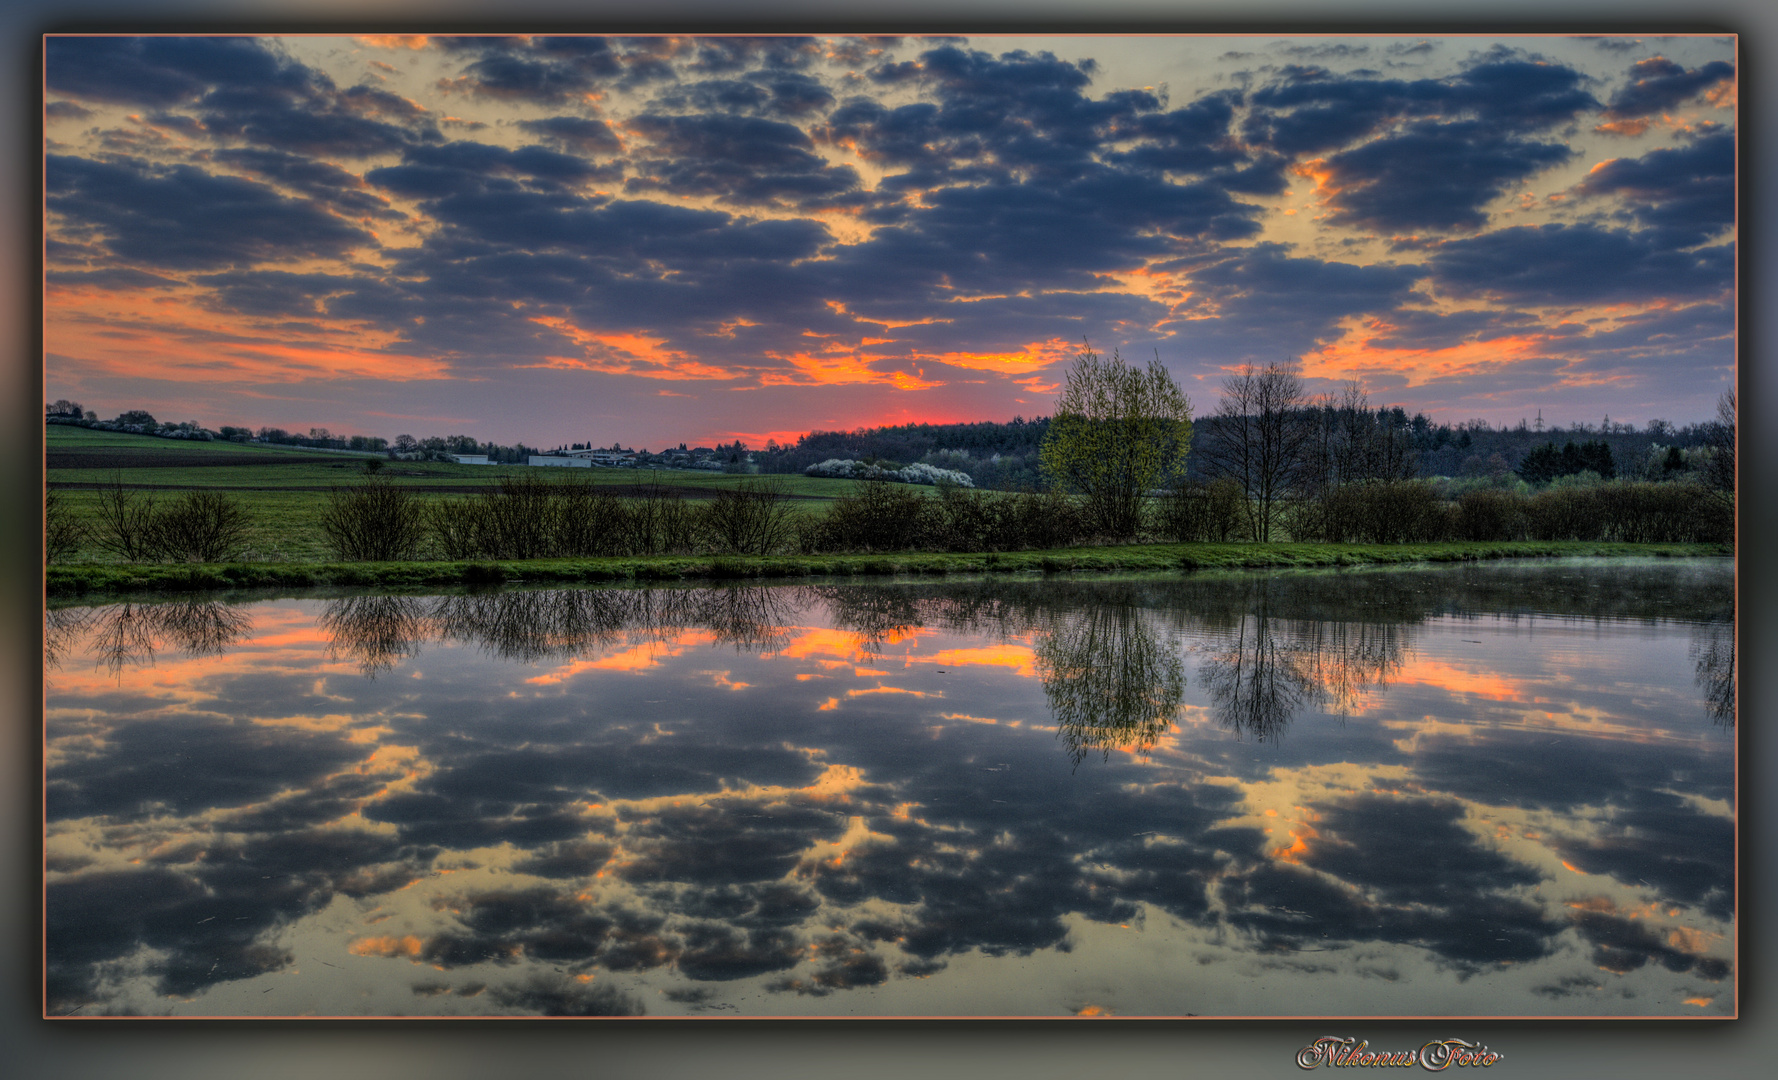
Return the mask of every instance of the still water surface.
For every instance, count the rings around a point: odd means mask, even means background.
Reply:
[[[46,615],[46,982],[51,1015],[1114,1015],[1283,1016],[1723,1015],[1735,1012],[1733,570],[1729,560],[1647,560],[1255,575],[323,596],[58,608]]]

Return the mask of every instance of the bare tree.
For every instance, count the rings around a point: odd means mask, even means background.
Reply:
[[[1251,540],[1268,542],[1283,509],[1283,501],[1301,481],[1305,471],[1305,449],[1313,444],[1314,428],[1306,411],[1306,398],[1296,363],[1270,363],[1263,369],[1248,363],[1224,380],[1217,412],[1216,434],[1201,450],[1212,476],[1228,476],[1239,482],[1246,496],[1246,526]]]
[[[1736,487],[1736,442],[1737,402],[1736,391],[1731,389],[1719,397],[1716,420],[1707,426],[1707,444],[1712,450],[1703,470],[1703,479],[1707,487],[1733,505]]]

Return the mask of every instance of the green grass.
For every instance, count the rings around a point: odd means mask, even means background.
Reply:
[[[1561,556],[1729,555],[1727,545],[1678,544],[1650,545],[1539,542],[1378,545],[1293,543],[1139,544],[991,554],[910,553],[800,556],[675,556],[487,562],[336,563],[318,523],[330,489],[360,480],[363,459],[293,448],[181,441],[52,425],[46,431],[47,449],[110,453],[119,463],[110,469],[57,468],[46,471],[49,484],[109,483],[116,475],[127,485],[165,485],[157,497],[173,499],[181,488],[226,491],[240,500],[252,524],[241,563],[218,566],[125,565],[89,542],[64,562],[46,569],[46,590],[53,596],[175,590],[339,585],[391,587],[428,586],[499,580],[551,583],[998,572],[1169,571],[1255,567],[1306,567]],[[541,475],[552,482],[587,481],[601,485],[667,484],[695,498],[747,481],[747,476],[675,470],[553,469],[385,461],[379,475],[413,488],[425,500],[448,497],[450,487],[492,485],[501,475]],[[800,499],[792,507],[799,514],[823,513],[828,502],[852,491],[852,481],[786,475],[775,478]],[[100,494],[93,489],[63,488],[59,491],[69,508],[92,523]],[[155,462],[213,452],[231,455],[214,465],[159,465]],[[306,456],[323,460],[275,464]],[[265,460],[236,464],[242,455]]]
[[[534,469],[528,466],[478,466],[441,462],[390,461],[382,457],[253,444],[176,440],[50,424],[46,428],[46,451],[53,458],[58,451],[107,452],[116,460],[102,465],[46,469],[46,481],[52,485],[107,484],[119,475],[128,487],[206,488],[252,494],[266,490],[315,488],[324,497],[325,489],[359,481],[367,459],[380,460],[379,476],[418,489],[492,485],[504,476],[541,475],[552,482],[573,481],[618,486],[656,483],[685,490],[689,496],[707,495],[759,477],[690,470],[583,468]],[[851,481],[793,475],[768,477],[781,483],[791,495],[832,500],[850,491]],[[193,454],[226,458],[213,466],[170,462]],[[264,463],[235,462],[242,457],[260,458]]]
[[[1512,542],[1381,545],[1291,544],[1162,544],[1070,548],[1047,551],[977,554],[920,553],[796,556],[671,556],[501,561],[374,563],[243,563],[208,566],[57,565],[46,568],[46,594],[53,597],[149,592],[335,586],[394,588],[496,583],[559,584],[701,580],[740,580],[827,576],[925,575],[1000,573],[1050,573],[1324,567],[1549,557],[1718,556],[1733,554],[1727,546],[1703,544],[1627,544],[1576,542]]]

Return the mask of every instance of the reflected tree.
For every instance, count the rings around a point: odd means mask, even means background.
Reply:
[[[1706,709],[1717,724],[1727,727],[1735,726],[1737,689],[1736,680],[1736,648],[1734,625],[1730,623],[1710,623],[1695,636],[1690,650],[1695,667],[1697,684],[1704,689]]]
[[[1036,644],[1036,662],[1046,697],[1072,761],[1077,764],[1095,750],[1107,761],[1113,749],[1128,749],[1145,756],[1175,721],[1186,682],[1182,658],[1172,642],[1150,628],[1137,606],[1102,605],[1065,618]]]
[[[1278,624],[1263,610],[1241,618],[1221,649],[1212,654],[1200,667],[1200,679],[1212,703],[1212,711],[1219,721],[1237,733],[1261,741],[1280,737],[1299,710],[1313,697],[1313,685],[1305,682],[1291,660]]]
[[[91,650],[113,675],[119,675],[127,667],[151,665],[164,642],[192,656],[218,656],[251,627],[251,618],[245,612],[216,601],[193,600],[163,604],[122,604],[102,609],[90,623],[92,629]]]
[[[411,596],[363,595],[333,599],[325,605],[317,619],[321,628],[330,635],[330,656],[348,655],[355,658],[362,674],[369,676],[388,670],[401,660],[417,654],[427,635],[427,611],[423,601]]]
[[[925,624],[926,614],[922,609],[929,605],[916,593],[907,590],[868,586],[814,587],[814,594],[829,604],[835,628],[855,635],[858,640],[857,650],[866,657],[873,657],[880,653],[883,644]]]
[[[44,612],[44,628],[43,649],[45,669],[59,668],[63,657],[75,644],[96,618],[96,610],[91,608],[46,608]]]
[[[1412,651],[1413,624],[1402,621],[1359,621],[1309,617],[1283,618],[1277,615],[1272,581],[1263,579],[1251,583],[1245,611],[1223,622],[1220,645],[1213,647],[1200,669],[1200,679],[1212,702],[1213,714],[1229,729],[1260,741],[1279,738],[1300,710],[1318,704],[1336,715],[1349,716],[1365,692],[1386,687],[1389,678],[1399,672]],[[1285,609],[1300,616],[1314,613],[1319,605],[1301,603],[1299,598],[1286,598]]]

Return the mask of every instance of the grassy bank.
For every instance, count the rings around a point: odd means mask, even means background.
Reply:
[[[918,552],[792,556],[668,556],[454,562],[344,563],[237,563],[213,565],[56,565],[46,568],[45,586],[48,597],[105,596],[137,593],[335,586],[406,588],[468,584],[593,584],[613,582],[774,579],[828,575],[845,576],[975,573],[1045,573],[1266,568],[1299,568],[1554,557],[1725,556],[1734,553],[1727,545],[1525,541],[1380,545],[1295,543],[1163,544],[1069,548],[1030,552],[953,554]]]

